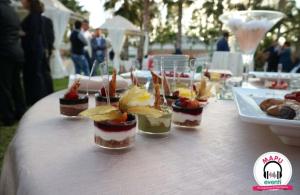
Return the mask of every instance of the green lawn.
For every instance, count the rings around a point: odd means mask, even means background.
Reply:
[[[1,123],[0,126],[0,171],[1,173],[3,159],[5,151],[6,151],[8,145],[12,139],[17,128],[18,124],[19,123],[17,123],[12,126],[8,127],[1,126],[3,125]],[[62,78],[64,79],[56,79],[53,81],[54,85],[54,90],[56,91],[67,88],[68,80],[67,78]]]

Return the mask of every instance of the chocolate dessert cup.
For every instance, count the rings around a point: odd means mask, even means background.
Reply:
[[[89,100],[88,96],[81,96],[77,99],[68,99],[64,98],[64,97],[59,99],[60,105],[60,111],[61,115],[69,117],[77,117],[79,114],[81,112],[87,109],[88,109],[88,100]]]
[[[96,106],[107,105],[107,97],[105,96],[103,96],[98,93],[96,94],[95,95]],[[118,106],[119,101],[120,97],[118,96],[114,96],[116,97],[110,97],[110,104],[114,106]]]

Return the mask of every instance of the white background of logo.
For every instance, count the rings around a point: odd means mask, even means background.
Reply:
[[[287,185],[289,182],[292,176],[292,167],[290,162],[287,157],[280,153],[276,152],[269,152],[262,154],[255,162],[253,171],[254,177],[258,185],[263,186],[267,185],[264,182],[266,180],[264,177],[264,168],[265,164],[263,163],[263,159],[265,158],[269,159],[270,156],[277,156],[283,160],[284,161],[280,164],[282,167],[282,171],[281,184],[279,185]],[[275,170],[279,169],[279,166],[278,165],[274,163],[270,163],[269,165],[268,163],[266,170],[270,170],[275,169]],[[269,181],[272,180],[276,180],[278,179],[272,178],[270,178]],[[272,184],[268,184],[268,185],[272,185]],[[273,184],[273,185],[277,185],[275,184]]]

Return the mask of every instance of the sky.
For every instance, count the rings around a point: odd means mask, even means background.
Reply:
[[[84,9],[90,12],[90,25],[95,28],[100,26],[100,25],[104,23],[107,18],[111,18],[112,17],[112,13],[109,12],[104,10],[104,6],[103,5],[105,1],[106,0],[75,0],[78,1],[84,8]],[[197,7],[201,7],[202,4],[204,0],[195,0],[195,5],[187,10],[184,11],[183,18],[183,28],[187,28],[189,25],[191,21],[190,18],[191,18],[192,10]],[[297,6],[299,9],[300,7],[300,0],[296,0]],[[239,0],[234,0],[237,2],[239,2]],[[269,1],[271,0],[267,0],[265,1]],[[185,31],[185,29],[182,30]],[[164,10],[166,9],[161,9]]]

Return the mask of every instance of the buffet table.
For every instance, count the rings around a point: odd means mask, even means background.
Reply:
[[[285,145],[265,126],[245,123],[240,120],[233,101],[212,100],[204,110],[201,128],[195,131],[173,128],[168,138],[154,138],[137,135],[135,147],[130,150],[121,152],[113,152],[105,151],[97,147],[93,142],[94,129],[91,121],[84,119],[69,119],[61,117],[59,113],[59,98],[64,93],[60,91],[43,99],[33,106],[25,115],[21,121],[17,132],[6,153],[1,175],[0,190],[0,195],[10,195],[14,194],[23,195],[52,195],[83,194],[87,195],[104,194],[222,194],[254,194],[251,187],[256,184],[253,175],[253,167],[256,160],[261,154],[270,151],[276,151],[282,153],[288,157],[293,167],[293,175],[289,185],[294,185],[294,190],[287,194],[300,194],[300,148]],[[261,192],[268,194],[283,194],[282,190],[277,192]],[[93,96],[90,100],[91,106],[95,106]]]

